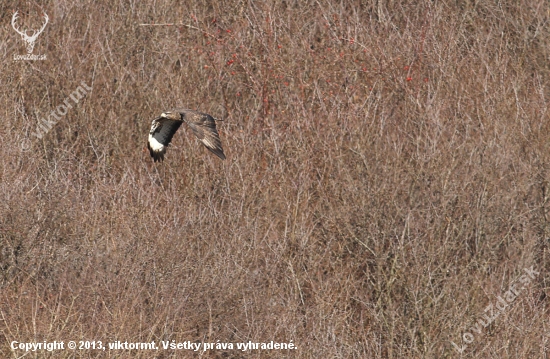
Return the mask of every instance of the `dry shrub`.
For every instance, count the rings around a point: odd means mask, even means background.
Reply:
[[[248,352],[215,350],[205,353],[210,357],[442,358],[458,356],[450,341],[462,345],[462,335],[524,270],[532,266],[541,273],[513,304],[469,344],[463,355],[498,358],[545,357],[548,351],[547,335],[549,262],[548,181],[548,117],[549,53],[547,4],[541,0],[500,3],[462,1],[426,2],[294,1],[250,2],[158,1],[154,3],[86,1],[30,2],[3,1],[0,5],[2,23],[8,24],[14,11],[20,10],[22,25],[32,27],[40,18],[39,4],[51,18],[33,53],[48,55],[45,61],[12,61],[12,56],[26,51],[20,37],[7,25],[2,28],[1,103],[0,190],[0,352],[5,357],[20,357],[21,351],[11,352],[10,341],[87,340],[145,342],[166,340],[207,342],[290,342],[297,344],[297,351]],[[144,148],[151,119],[163,110],[178,106],[198,109],[224,119],[219,128],[228,159],[224,163],[208,153],[184,127],[176,135],[164,163],[154,164]],[[39,352],[38,357],[84,357],[173,358],[199,355],[188,351],[77,351]],[[83,81],[93,89],[40,139],[33,136],[39,121],[61,104]],[[174,22],[178,26],[139,26]]]

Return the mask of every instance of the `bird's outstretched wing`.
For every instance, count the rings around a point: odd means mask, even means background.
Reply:
[[[220,138],[216,126],[215,120],[211,115],[196,112],[194,113],[186,113],[185,120],[193,132],[205,146],[210,151],[223,160],[227,159],[224,154]]]
[[[167,146],[169,145],[174,135],[183,122],[168,119],[161,117],[159,117],[153,120],[148,139],[148,149],[155,162],[159,161],[163,161]]]

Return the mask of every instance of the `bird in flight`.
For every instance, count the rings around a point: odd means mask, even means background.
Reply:
[[[152,125],[149,134],[147,146],[155,162],[159,161],[163,161],[166,150],[171,141],[173,136],[184,121],[190,127],[193,132],[209,151],[213,153],[224,161],[225,157],[215,122],[217,120],[210,115],[196,111],[185,109],[175,109],[163,113],[152,121]]]

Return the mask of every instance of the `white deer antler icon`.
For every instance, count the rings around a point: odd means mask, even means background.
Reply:
[[[16,27],[16,21],[18,17],[18,11],[16,11],[13,16],[11,24],[15,31],[21,35],[23,40],[27,43],[26,48],[29,55],[33,52],[35,42],[39,34],[42,33],[48,22],[49,18],[45,12],[44,14],[45,22],[40,30],[31,30],[33,31],[33,35],[28,37],[27,33],[28,29],[23,32],[19,31]]]

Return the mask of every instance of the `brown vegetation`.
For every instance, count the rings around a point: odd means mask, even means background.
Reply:
[[[428,2],[292,1],[154,1],[37,1],[51,19],[35,45],[33,54],[47,54],[46,61],[13,61],[13,55],[26,54],[25,44],[9,24],[14,11],[19,10],[21,26],[40,26],[41,14],[36,2],[0,2],[2,47],[0,116],[0,356],[16,358],[25,353],[11,350],[9,342],[87,340],[145,342],[166,340],[206,342],[295,342],[298,350],[266,351],[211,350],[203,356],[215,358],[448,358],[460,356],[451,343],[463,345],[462,336],[529,266],[541,273],[500,316],[468,345],[462,357],[507,358],[547,358],[550,224],[548,217],[550,150],[548,105],[550,48],[548,27],[549,11],[546,1],[491,2],[457,1]],[[180,128],[162,164],[154,164],[145,148],[150,121],[164,110],[179,106],[200,110],[226,120],[218,125],[227,159],[223,162],[201,147],[188,128]],[[191,351],[66,351],[32,353],[29,357],[179,358],[199,356]],[[34,137],[39,119],[57,108],[83,81],[93,89],[40,139]],[[139,26],[143,24],[175,23],[181,26]]]

